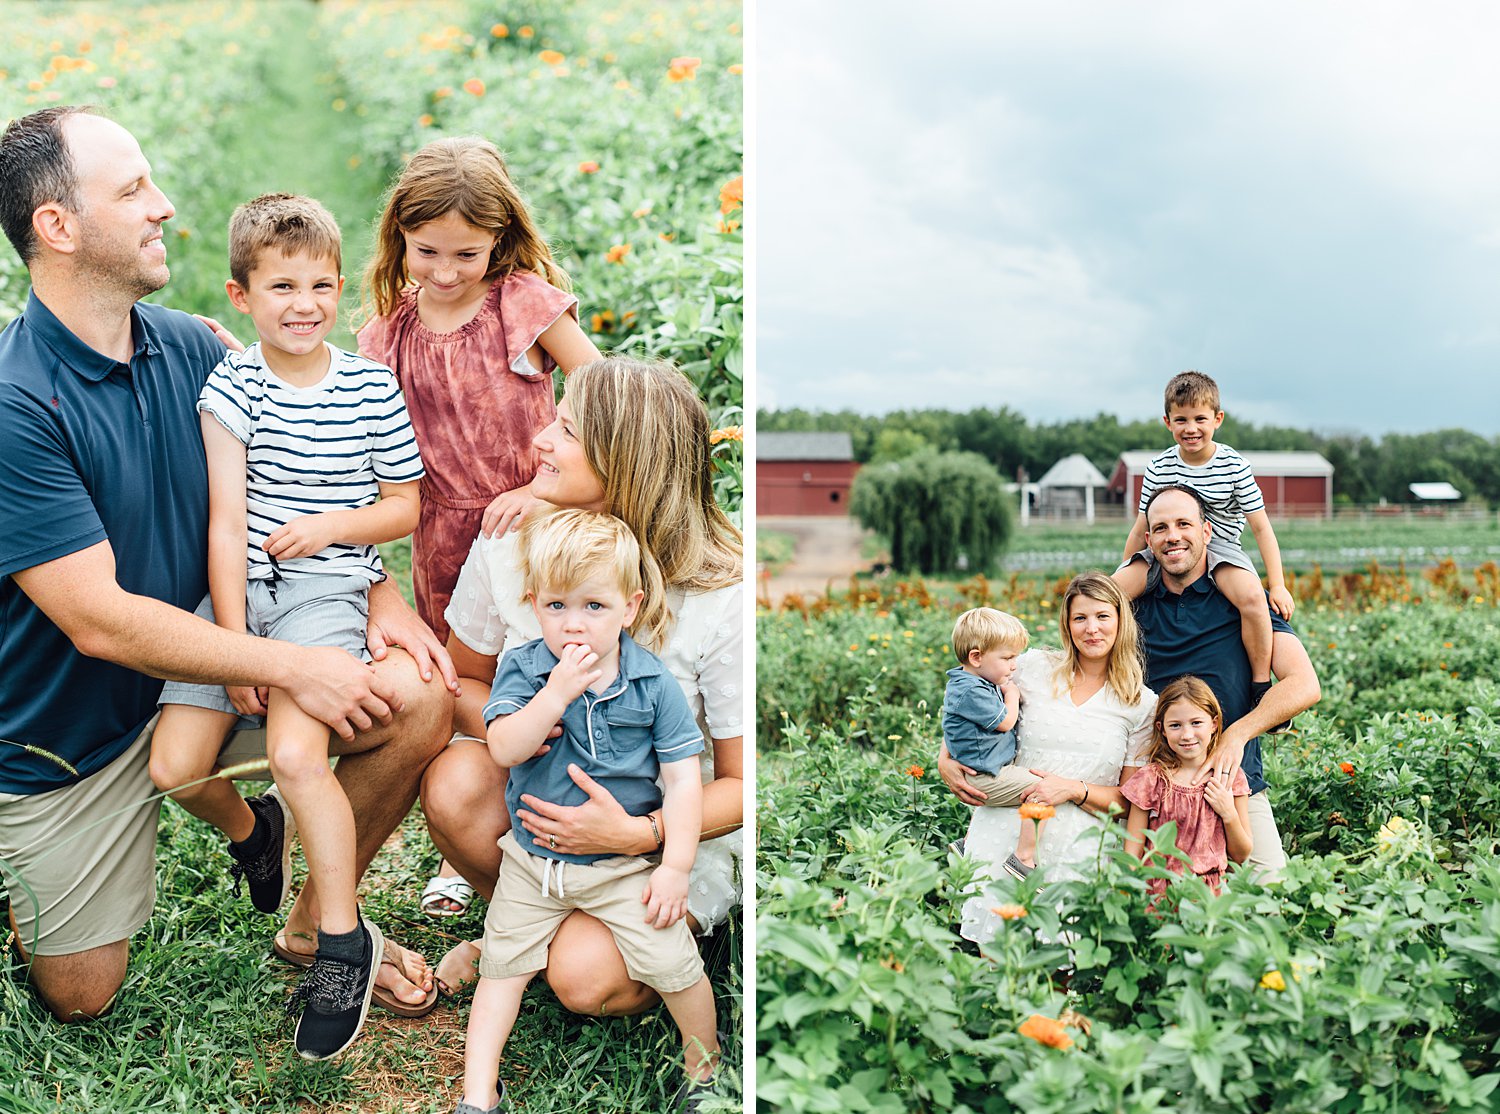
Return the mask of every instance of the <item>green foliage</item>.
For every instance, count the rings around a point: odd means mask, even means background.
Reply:
[[[973,454],[923,452],[897,461],[863,467],[856,475],[850,502],[850,513],[889,540],[893,564],[898,570],[928,572],[991,568],[1004,545],[1011,527],[1010,502],[998,473],[982,459]]]
[[[1323,703],[1266,746],[1271,794],[1291,862],[1284,881],[1267,889],[1236,878],[1217,899],[1195,880],[1176,881],[1155,912],[1148,908],[1145,870],[1123,854],[1118,828],[1100,845],[1098,878],[1033,886],[1008,880],[989,886],[990,900],[1024,907],[977,956],[961,946],[953,926],[976,867],[944,850],[970,816],[931,771],[941,733],[936,719],[954,614],[981,600],[1012,611],[1044,646],[1058,641],[1051,586],[1020,582],[998,590],[976,580],[947,596],[900,584],[802,613],[761,614],[759,632],[758,1085],[771,1110],[1068,1111],[1436,1111],[1493,1109],[1500,1075],[1500,847],[1495,771],[1500,752],[1500,697],[1486,679],[1500,669],[1493,607],[1425,592],[1422,604],[1305,608],[1298,625],[1325,685]],[[1047,1048],[1018,1031],[1030,1014],[1075,1020],[1068,1049]]]

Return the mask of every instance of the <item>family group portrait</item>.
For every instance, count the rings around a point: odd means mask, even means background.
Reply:
[[[1475,145],[1500,127],[1488,54],[1500,37],[1495,14],[1477,4],[1419,13],[1397,3],[1123,7],[1068,2],[924,13],[760,10],[757,118],[755,1073],[757,1110],[808,1112],[1446,1112],[1500,1107],[1500,809],[1497,805],[1500,426],[1496,424],[1493,210],[1500,165]],[[827,193],[789,186],[782,172],[817,151]]]
[[[743,11],[734,3],[229,0],[203,4],[6,3],[0,62],[0,445],[0,907],[7,915],[0,994],[0,1111],[735,1111],[743,1109],[746,604],[743,533]]]

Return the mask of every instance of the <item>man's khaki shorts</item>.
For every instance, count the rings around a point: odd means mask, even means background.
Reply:
[[[631,978],[665,994],[690,989],[704,976],[703,964],[685,917],[663,930],[645,923],[646,906],[641,899],[648,875],[658,865],[640,856],[614,856],[589,864],[564,863],[528,853],[508,831],[499,841],[503,856],[495,893],[487,912],[479,973],[483,978],[510,978],[542,971],[547,965],[548,946],[563,920],[575,909],[586,911],[609,927]],[[544,874],[548,893],[543,896]]]
[[[150,918],[155,898],[155,845],[161,802],[148,770],[151,737],[156,723],[154,716],[129,748],[113,762],[77,784],[35,795],[0,794],[0,878],[6,886],[24,950],[40,955],[70,955],[130,938]],[[232,734],[220,756],[221,766],[264,757],[265,732],[261,730]]]

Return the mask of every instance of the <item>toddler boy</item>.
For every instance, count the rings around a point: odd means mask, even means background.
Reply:
[[[231,353],[210,373],[199,398],[209,483],[209,594],[197,612],[226,628],[311,646],[336,646],[366,661],[367,589],[384,575],[375,544],[409,535],[417,520],[421,463],[400,391],[391,370],[328,345],[342,287],[340,234],[334,218],[315,200],[276,193],[242,204],[231,218],[229,298],[235,308],[250,315],[260,340],[241,353]],[[352,1044],[367,1014],[383,952],[381,931],[360,918],[356,903],[355,825],[349,802],[328,763],[329,729],[278,690],[167,683],[152,743],[150,770],[155,785],[229,836],[233,875],[249,879],[251,900],[260,912],[275,913],[289,889],[291,842],[299,827],[320,914],[317,950],[289,1008],[302,1004],[294,1045],[305,1059],[326,1059]],[[230,782],[211,777],[219,749],[240,716],[266,716],[266,748],[275,785],[265,796],[243,800]]]
[[[1129,599],[1137,598],[1145,591],[1155,558],[1147,546],[1146,505],[1159,487],[1176,484],[1191,488],[1204,500],[1211,529],[1208,545],[1208,569],[1218,589],[1240,611],[1242,638],[1251,664],[1251,702],[1257,704],[1271,685],[1272,626],[1260,577],[1241,545],[1241,534],[1248,521],[1265,564],[1271,606],[1285,619],[1291,619],[1295,604],[1286,587],[1279,548],[1261,493],[1247,461],[1231,447],[1215,443],[1213,436],[1224,420],[1217,384],[1209,376],[1191,370],[1172,377],[1164,394],[1164,420],[1176,443],[1151,460],[1144,476],[1137,517],[1126,542],[1123,565],[1112,575]]]
[[[529,515],[520,533],[520,572],[544,636],[504,654],[484,711],[489,749],[497,764],[508,771],[506,802],[512,828],[500,840],[503,856],[494,898],[488,908],[476,994],[466,1035],[464,1097],[454,1114],[494,1114],[504,1108],[504,1088],[496,1074],[527,983],[546,966],[549,943],[572,910],[583,909],[609,927],[631,977],[657,990],[681,1032],[687,1077],[681,1094],[691,1109],[714,1073],[718,1052],[713,994],[685,918],[688,881],[701,829],[702,793],[698,760],[704,741],[680,687],[658,658],[635,643],[625,631],[634,623],[648,583],[658,592],[662,583],[653,563],[645,569],[639,544],[624,523],[608,514],[574,509]],[[571,855],[539,841],[516,820],[523,793],[565,807],[584,803],[587,794],[568,775],[576,764],[611,793],[628,814],[641,816],[663,807],[660,856]],[[560,722],[564,733],[537,756],[552,727]]]
[[[1040,779],[1028,771],[1011,766],[1017,751],[1015,729],[1020,707],[1020,695],[1012,680],[1020,653],[1026,649],[1030,637],[1024,625],[1013,615],[991,608],[980,606],[957,617],[950,642],[960,665],[947,671],[942,720],[944,742],[951,757],[978,773],[967,778],[971,785],[986,795],[986,807],[1018,807],[1026,790]],[[1026,878],[1035,867],[1035,850],[1042,823],[1028,824],[1023,820],[1016,850],[1006,860],[1002,868],[1017,878]]]

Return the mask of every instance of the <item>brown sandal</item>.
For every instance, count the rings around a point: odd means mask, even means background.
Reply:
[[[439,1000],[439,991],[436,980],[421,1002],[409,1003],[396,996],[393,991],[377,984],[371,996],[372,1003],[401,1017],[420,1017],[432,1012]],[[292,949],[287,942],[288,936],[284,929],[273,938],[273,953],[286,964],[303,969],[311,967],[314,959],[313,954]],[[382,956],[382,965],[391,965],[413,985],[419,985],[411,977],[405,965],[407,950],[392,941],[386,941],[386,948]],[[392,958],[391,948],[398,949],[402,961]],[[304,933],[292,934],[298,939],[309,939]]]

